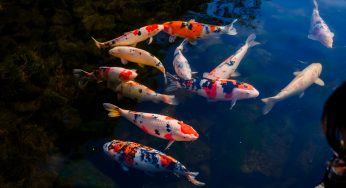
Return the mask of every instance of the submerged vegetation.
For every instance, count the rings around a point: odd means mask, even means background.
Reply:
[[[112,61],[105,51],[97,49],[91,39],[91,35],[101,40],[111,39],[123,33],[145,25],[178,19],[183,14],[189,10],[198,10],[200,5],[208,1],[205,0],[180,0],[176,1],[162,0],[150,0],[136,1],[132,0],[100,1],[80,0],[72,1],[58,0],[54,1],[38,0],[23,0],[13,1],[5,0],[0,2],[1,35],[0,78],[0,148],[1,152],[0,167],[1,171],[0,182],[0,187],[46,187],[53,184],[58,185],[64,184],[58,178],[61,160],[80,157],[78,146],[91,138],[111,136],[112,132],[111,126],[107,126],[107,122],[97,122],[95,117],[103,116],[101,103],[104,99],[100,95],[115,99],[115,95],[108,91],[104,85],[97,87],[88,87],[83,90],[79,89],[72,74],[72,68],[81,68],[89,70],[101,65],[108,65]],[[152,50],[159,50],[159,47],[154,45]]]

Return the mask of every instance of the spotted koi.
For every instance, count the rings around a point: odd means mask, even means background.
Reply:
[[[74,75],[79,81],[79,85],[81,88],[85,87],[90,80],[95,80],[99,82],[103,81],[114,82],[127,81],[135,79],[137,76],[136,70],[134,69],[127,69],[120,67],[108,67],[104,66],[93,70],[92,72],[87,72],[81,69],[74,69],[73,71]]]
[[[259,94],[258,90],[257,90],[251,85],[243,82],[239,82],[235,80],[222,79],[218,79],[214,80],[205,78],[203,79],[198,78],[194,78],[190,80],[183,80],[168,73],[167,74],[169,83],[166,89],[167,92],[170,92],[180,88],[190,91],[208,99],[208,101],[231,101],[231,109],[233,108],[237,100],[253,98],[257,97]]]
[[[231,35],[235,35],[237,34],[236,30],[233,26],[233,24],[238,20],[234,20],[230,25],[222,26],[210,25],[202,23],[197,22],[193,20],[191,20],[187,22],[185,21],[173,21],[165,22],[163,25],[163,30],[167,33],[173,37],[179,37],[184,38],[190,41],[193,41],[211,34],[214,33],[225,33]]]
[[[151,43],[153,39],[152,37],[156,35],[158,33],[163,30],[163,25],[157,24],[153,24],[151,25],[145,26],[135,30],[128,32],[125,33],[119,37],[116,38],[109,41],[104,42],[100,42],[95,39],[92,37],[93,40],[98,48],[102,48],[118,46],[136,46],[136,44],[142,41],[149,39],[149,44]]]
[[[191,126],[183,122],[167,116],[158,114],[140,112],[136,112],[128,110],[122,109],[112,104],[108,103],[104,103],[103,105],[106,110],[109,111],[108,116],[111,117],[115,117],[122,116],[134,124],[148,134],[156,137],[164,139],[169,141],[169,142],[166,148],[167,149],[172,145],[174,141],[193,141],[198,139],[199,135]]]
[[[170,172],[182,176],[186,177],[192,184],[199,186],[203,186],[206,184],[195,179],[199,172],[191,172],[182,164],[178,161],[172,157],[152,148],[133,142],[117,140],[113,140],[113,141],[105,143],[103,147],[104,152],[114,160],[118,162],[122,167],[122,168],[126,170],[130,167],[147,172]]]
[[[126,46],[118,46],[109,50],[109,54],[116,57],[120,58],[122,63],[125,64],[129,61],[133,62],[137,64],[142,67],[145,65],[154,67],[161,71],[164,75],[165,81],[166,84],[166,79],[165,68],[159,59],[154,56],[148,52],[144,50],[138,48]]]

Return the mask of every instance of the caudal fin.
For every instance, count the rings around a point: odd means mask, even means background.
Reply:
[[[166,89],[164,90],[167,92],[171,92],[177,90],[179,88],[181,88],[181,86],[179,82],[179,78],[178,78],[174,76],[168,72],[166,73],[167,75],[168,85]]]
[[[313,0],[314,8],[314,9],[318,9],[318,5],[316,0]]]
[[[174,95],[167,95],[161,94],[161,98],[162,102],[163,102],[167,104],[174,105],[178,105],[178,101],[175,97]]]
[[[226,26],[225,27],[224,32],[229,35],[236,35],[237,33],[236,28],[233,27],[235,26],[233,26],[236,21],[237,23],[237,19],[235,19],[232,23]]]
[[[274,105],[277,101],[275,98],[271,97],[267,98],[261,99],[263,103],[264,101],[265,105],[263,109],[263,113],[264,115],[268,114],[271,109],[272,109]]]
[[[73,73],[76,79],[77,77],[78,81],[78,84],[80,88],[84,88],[87,84],[89,82],[90,78],[93,74],[94,73],[90,73],[85,71],[81,69],[73,69]]]
[[[104,106],[105,110],[109,111],[108,116],[111,117],[116,117],[121,116],[121,108],[118,107],[112,104],[108,103],[103,103],[103,108]]]
[[[187,172],[185,175],[188,180],[192,183],[197,186],[203,186],[206,184],[203,182],[201,182],[195,179],[196,177],[199,173],[200,172]]]
[[[91,37],[93,41],[94,41],[96,46],[99,48],[103,47],[101,46],[101,42],[97,41],[95,38]]]
[[[246,44],[250,47],[257,46],[255,45],[261,44],[259,42],[255,41],[254,41],[256,37],[256,35],[252,33],[253,34],[249,35],[246,41]]]

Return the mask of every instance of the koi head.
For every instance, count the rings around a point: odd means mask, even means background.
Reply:
[[[134,80],[134,77],[135,79],[138,75],[136,72],[136,70],[128,70],[124,69],[126,70],[121,71],[119,75],[119,78],[124,81]]]
[[[126,46],[118,46],[116,47],[115,47],[109,50],[109,54],[116,57],[121,57],[122,54],[127,53],[128,53],[128,47]]]
[[[317,75],[318,76],[321,74],[322,70],[322,65],[319,63],[313,63],[309,66],[313,68],[312,69]]]
[[[125,142],[118,140],[113,140],[113,141],[105,143],[103,146],[103,148],[104,152],[108,154],[109,155],[115,155],[119,153],[119,152],[123,150],[123,149],[126,145],[126,142]]]
[[[176,140],[179,141],[193,141],[197,139],[198,139],[199,135],[190,125],[183,123],[185,122],[180,121],[176,122],[180,125],[180,129],[179,133],[181,134],[177,134],[177,136]]]
[[[243,99],[254,98],[258,96],[260,92],[251,85],[246,83],[241,83],[237,85],[235,89],[234,87],[233,93],[234,91],[233,96],[238,99]]]

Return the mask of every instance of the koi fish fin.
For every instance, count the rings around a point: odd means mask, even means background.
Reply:
[[[292,74],[295,76],[297,76],[301,74],[301,71],[297,71]]]
[[[194,75],[198,73],[199,72],[191,72],[192,75]]]
[[[90,79],[90,76],[94,74],[92,73],[90,73],[85,71],[81,69],[73,69],[73,73],[75,77],[76,78],[78,79],[78,83],[79,87],[83,89],[88,83]]]
[[[314,35],[310,34],[308,34],[308,38],[312,40],[318,40]]]
[[[167,95],[161,94],[160,97],[162,102],[166,103],[167,104],[174,105],[178,105],[178,101],[175,97],[174,95]]]
[[[111,117],[116,117],[121,116],[121,108],[118,107],[112,104],[108,103],[103,103],[103,108],[104,106],[105,110],[109,111],[108,116]]]
[[[163,150],[168,150],[170,147],[174,142],[174,140],[170,140],[167,145],[165,149]]]
[[[299,96],[299,98],[302,98],[304,95],[304,90]]]
[[[197,41],[195,40],[188,40],[190,44],[194,46],[197,45]]]
[[[169,43],[174,43],[175,39],[176,41],[176,36],[170,36],[169,39]]]
[[[253,34],[249,35],[246,41],[246,44],[250,47],[257,46],[255,45],[261,44],[259,42],[255,41],[254,41],[256,37],[256,35],[252,33]]]
[[[314,83],[321,86],[324,86],[325,84],[323,80],[319,78],[317,78]]]
[[[121,58],[121,62],[124,66],[125,65],[129,62],[125,59]]]
[[[230,110],[232,110],[235,105],[237,101],[237,99],[233,99],[231,102],[231,105]]]
[[[314,8],[314,9],[318,9],[318,5],[316,0],[313,0]]]
[[[203,72],[203,78],[212,79],[212,77],[209,72],[205,72],[204,74]]]
[[[137,43],[134,43],[128,46],[135,47],[136,47]]]
[[[235,26],[233,26],[236,21],[237,23],[237,19],[235,19],[232,23],[224,27],[224,32],[229,35],[236,35],[237,33],[236,28],[233,27]]]
[[[167,84],[167,76],[165,72],[163,74],[164,78],[164,82],[166,86]]]
[[[148,41],[148,45],[150,45],[152,43],[153,39],[153,37],[150,37]]]
[[[188,180],[193,184],[197,186],[203,186],[206,184],[195,179],[196,177],[199,173],[200,172],[186,172],[185,175]]]
[[[274,105],[277,101],[278,100],[272,97],[267,98],[261,99],[263,103],[264,101],[265,105],[263,109],[263,113],[264,115],[268,114],[271,109],[272,109]]]
[[[121,164],[122,171],[123,170],[127,172],[129,171],[129,169],[125,164]]]
[[[97,41],[95,38],[91,37],[93,41],[94,41],[96,46],[99,48],[101,48],[102,47],[101,42]]]
[[[142,64],[136,64],[142,68],[144,68],[144,65]]]
[[[187,22],[196,22],[195,19],[191,19]]]
[[[167,92],[171,92],[176,90],[180,88],[181,88],[181,86],[179,82],[179,78],[178,78],[174,76],[168,72],[167,71],[167,76],[168,84],[167,88],[164,90]]]
[[[233,72],[231,75],[231,77],[237,77],[241,75],[239,72]]]

